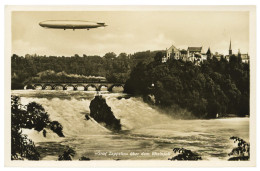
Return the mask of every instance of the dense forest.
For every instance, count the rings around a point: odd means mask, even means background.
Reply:
[[[199,66],[195,65],[191,62],[184,62],[180,60],[171,59],[164,63],[160,63],[164,53],[158,52],[153,61],[148,64],[142,62],[133,68],[129,78],[126,82],[125,87],[125,92],[130,94],[143,96],[144,98],[148,97],[154,97],[155,104],[161,108],[170,109],[177,105],[181,108],[190,110],[196,117],[203,118],[214,118],[217,114],[221,116],[232,113],[241,116],[249,115],[249,64],[243,63],[240,56],[232,55],[228,61],[222,57],[219,61],[215,58],[206,60]]]
[[[32,55],[18,56],[14,54],[11,59],[12,85],[12,89],[22,89],[30,80],[37,79],[46,81],[46,75],[51,81],[66,79],[79,81],[90,76],[97,76],[104,77],[110,82],[125,83],[125,92],[134,95],[143,96],[145,100],[149,97],[153,97],[155,105],[170,111],[176,109],[176,107],[186,109],[196,117],[203,118],[214,118],[217,114],[221,116],[232,113],[241,116],[249,115],[249,64],[243,63],[240,56],[231,56],[228,62],[224,57],[219,60],[215,58],[206,60],[200,65],[196,65],[191,62],[186,62],[179,60],[171,59],[164,63],[160,62],[164,54],[162,51],[145,51],[129,55],[122,53],[117,56],[114,52],[109,52],[102,57],[98,56],[84,56],[75,55],[71,57],[42,56]]]
[[[74,74],[76,81],[80,76],[83,80],[85,76],[98,76],[105,77],[110,82],[124,83],[129,77],[130,73],[132,69],[137,63],[141,62],[148,63],[152,61],[155,55],[159,51],[145,51],[128,55],[125,53],[121,53],[117,56],[116,54],[112,52],[106,53],[103,57],[99,56],[88,56],[84,55],[82,56],[76,55],[69,57],[45,56],[31,55],[19,56],[15,54],[11,56],[12,89],[22,89],[26,84],[30,80],[34,77],[39,77],[44,74],[60,73],[61,76]],[[48,81],[55,81],[57,77],[53,77]]]

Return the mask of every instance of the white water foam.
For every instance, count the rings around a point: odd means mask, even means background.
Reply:
[[[26,105],[30,102],[34,101],[42,105],[49,114],[52,121],[56,120],[62,124],[65,138],[60,138],[50,130],[47,130],[47,137],[44,138],[42,132],[38,132],[33,130],[23,129],[23,133],[35,142],[39,142],[46,143],[45,148],[49,148],[53,144],[48,144],[48,141],[55,141],[67,146],[72,146],[79,156],[84,155],[88,156],[92,159],[109,159],[102,156],[97,156],[93,153],[98,150],[118,152],[119,151],[127,152],[131,151],[140,152],[146,151],[147,152],[155,151],[172,152],[172,148],[177,147],[182,147],[197,152],[202,155],[203,159],[210,160],[227,160],[227,155],[233,148],[233,143],[229,138],[232,136],[237,136],[247,141],[249,140],[249,118],[234,118],[203,120],[174,120],[173,118],[159,112],[143,102],[141,98],[124,98],[118,99],[117,96],[124,96],[120,93],[110,94],[102,94],[111,108],[116,118],[120,119],[123,130],[129,130],[120,135],[109,131],[100,124],[91,119],[85,120],[85,114],[89,113],[89,106],[92,99],[94,98],[95,92],[90,93],[69,91],[14,91],[13,94],[20,95],[22,104]],[[160,159],[167,160],[168,156],[161,157],[157,155],[157,158],[149,157],[143,159]],[[124,159],[132,159],[130,155]],[[52,156],[57,158],[57,153]]]

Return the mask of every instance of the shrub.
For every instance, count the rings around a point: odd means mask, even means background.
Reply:
[[[44,128],[50,128],[53,132],[57,133],[60,137],[64,137],[62,131],[63,127],[59,122],[55,121],[50,121],[48,113],[44,111],[46,110],[41,105],[34,102],[29,103],[28,105],[24,106],[20,103],[20,98],[17,96],[11,96],[11,152],[11,160],[22,160],[25,158],[29,160],[39,160],[40,154],[38,153],[32,140],[28,139],[27,136],[22,134],[21,129],[23,128],[34,129],[38,131],[44,130],[43,133],[44,137],[46,137],[46,132]]]
[[[78,160],[83,161],[90,161],[90,158],[88,158],[84,156],[83,156]]]
[[[237,143],[237,147],[233,148],[231,152],[227,155],[232,156],[234,157],[232,157],[227,160],[232,161],[245,160],[249,160],[250,158],[250,144],[245,141],[242,139],[238,137],[232,136],[234,137],[230,137],[230,139],[234,140],[234,143]]]
[[[175,148],[173,149],[174,153],[179,153],[179,154],[173,157],[168,159],[169,160],[202,160],[202,159],[198,154],[193,152],[190,150],[189,150],[182,148]]]
[[[60,154],[58,159],[59,161],[66,160],[72,160],[75,154],[75,152],[72,148],[68,147],[63,153],[61,156]]]

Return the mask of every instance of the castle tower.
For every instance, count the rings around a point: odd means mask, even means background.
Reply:
[[[229,56],[233,55],[232,54],[231,42],[231,38],[230,41],[229,52]]]

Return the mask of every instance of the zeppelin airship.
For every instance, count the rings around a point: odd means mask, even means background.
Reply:
[[[72,30],[79,29],[85,29],[89,30],[90,29],[102,27],[106,27],[107,25],[106,26],[104,22],[95,22],[79,20],[46,20],[48,21],[43,21],[39,23],[39,25],[45,28],[60,29],[65,29],[63,30],[70,29],[74,29]]]

